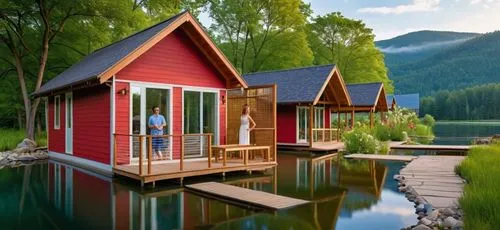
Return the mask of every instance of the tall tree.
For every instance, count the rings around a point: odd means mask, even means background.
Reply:
[[[309,26],[309,42],[314,54],[314,64],[336,64],[339,68],[346,82],[351,83],[359,83],[380,81],[384,83],[386,89],[389,93],[393,91],[393,86],[387,75],[387,70],[385,66],[382,53],[375,47],[373,30],[367,27],[362,21],[346,18],[339,12],[335,12],[313,18]]]
[[[307,65],[312,62],[312,53],[307,43],[304,29],[306,18],[310,12],[310,7],[299,0],[276,0],[272,1],[264,0],[207,0],[208,5],[205,9],[214,21],[210,28],[211,33],[215,36],[223,51],[237,68],[243,73],[269,69]],[[275,63],[278,57],[280,62],[276,66],[269,63]]]

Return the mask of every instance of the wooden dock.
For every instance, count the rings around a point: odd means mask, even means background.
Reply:
[[[419,157],[415,156],[407,155],[388,155],[368,154],[350,154],[348,155],[344,155],[344,158],[349,159],[357,159],[376,160],[383,160],[396,161],[400,161],[409,162]]]
[[[222,198],[263,208],[278,210],[308,203],[309,201],[287,197],[264,192],[239,187],[215,182],[204,182],[206,183],[201,183],[189,185],[184,186],[187,188],[203,194],[207,194],[210,196],[214,196]]]
[[[431,150],[450,151],[467,151],[469,150],[471,146],[467,145],[409,145],[401,144],[399,145],[393,145],[392,144],[391,149],[402,149],[421,150]]]

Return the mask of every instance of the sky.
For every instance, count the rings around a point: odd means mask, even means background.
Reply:
[[[375,40],[382,40],[391,38],[414,31],[425,30],[458,31],[456,32],[477,32],[482,33],[500,30],[500,0],[303,0],[310,3],[315,15],[322,15],[332,12],[340,11],[345,17],[362,20],[369,28],[372,28],[376,36]],[[203,24],[210,23],[207,15],[200,15],[200,19]]]

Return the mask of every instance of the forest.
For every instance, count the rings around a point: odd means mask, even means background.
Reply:
[[[124,1],[106,0],[95,1],[37,0],[0,0],[2,7],[0,14],[0,116],[0,128],[25,129],[27,137],[33,139],[37,129],[41,132],[44,119],[43,100],[29,96],[44,83],[97,49],[107,45],[164,20],[184,10],[189,10],[193,15],[198,16],[203,13],[209,16],[211,23],[203,22],[206,30],[236,68],[242,73],[334,63],[339,67],[347,83],[354,83],[383,81],[388,92],[393,92],[392,83],[388,77],[382,54],[375,46],[373,31],[361,21],[347,18],[337,11],[320,16],[314,15],[309,2],[298,0],[129,0]]]
[[[433,97],[429,96],[422,99],[421,101],[420,114],[430,114],[439,120],[477,120],[500,119],[500,83],[492,83],[490,84],[483,85],[452,91],[439,91]]]

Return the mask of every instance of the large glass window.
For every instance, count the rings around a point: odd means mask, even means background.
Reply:
[[[216,133],[217,115],[216,108],[217,110],[216,99],[216,93],[207,92],[203,92],[203,133],[210,133],[214,134]],[[215,144],[216,138],[214,138],[216,137],[212,138],[212,144]]]
[[[200,113],[201,103],[200,92],[192,91],[185,91],[184,94],[184,133],[190,134],[193,133],[201,133],[200,127],[201,127]]]
[[[298,138],[297,142],[307,142],[309,138],[309,134],[308,136],[309,130],[309,108],[307,107],[298,107],[298,119],[297,117],[298,128],[297,133],[298,131]]]

